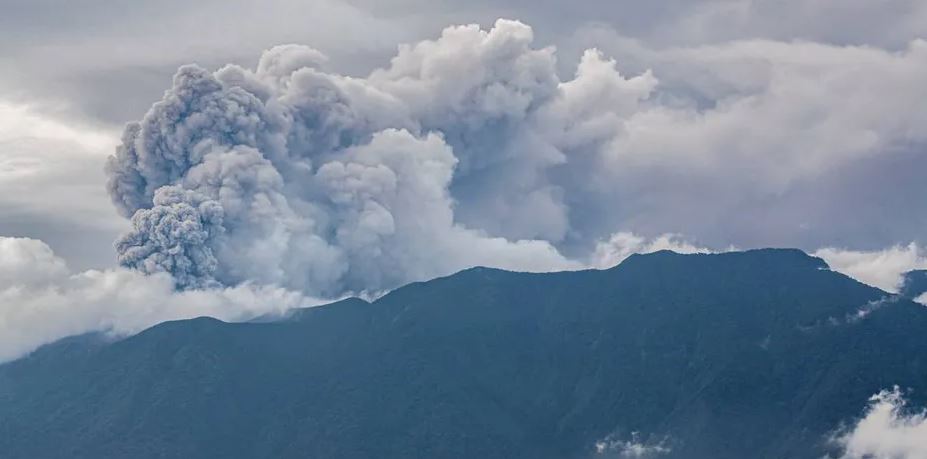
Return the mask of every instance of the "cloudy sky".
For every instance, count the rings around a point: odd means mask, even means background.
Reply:
[[[208,313],[230,319],[351,294],[374,295],[399,285],[477,265],[536,271],[612,266],[630,253],[667,248],[689,252],[776,246],[797,247],[825,258],[833,268],[891,292],[905,270],[927,267],[922,248],[927,241],[927,128],[927,2],[915,0],[742,0],[588,1],[575,5],[553,0],[460,1],[456,0],[181,1],[0,1],[0,296],[7,358],[53,337],[93,329],[135,330],[156,321]],[[75,316],[70,325],[36,323],[64,311]]]
[[[710,246],[796,246],[811,250],[824,246],[872,250],[922,240],[927,218],[920,175],[927,109],[923,105],[926,49],[920,38],[927,37],[927,4],[916,0],[888,0],[583,2],[578,6],[552,1],[465,2],[404,0],[391,2],[352,0],[242,2],[128,2],[2,1],[0,56],[0,141],[3,148],[0,182],[0,234],[43,238],[76,267],[113,265],[111,242],[126,225],[115,213],[102,188],[102,158],[110,154],[126,121],[139,119],[163,93],[180,64],[197,63],[212,71],[230,62],[253,68],[264,49],[283,43],[306,44],[327,54],[330,72],[360,76],[387,65],[400,44],[436,38],[448,25],[478,23],[488,30],[499,16],[520,20],[534,28],[533,47],[557,46],[556,72],[563,81],[572,78],[584,49],[595,47],[617,62],[617,71],[632,78],[650,69],[658,82],[646,96],[640,112],[621,114],[614,127],[625,131],[615,143],[606,209],[599,203],[572,203],[570,222],[493,223],[488,230],[499,235],[559,237],[564,230],[539,227],[568,224],[576,233],[566,238],[587,245],[606,232],[631,231],[648,236],[676,232]],[[538,226],[538,231],[508,231],[497,226]],[[465,221],[480,210],[463,209]]]

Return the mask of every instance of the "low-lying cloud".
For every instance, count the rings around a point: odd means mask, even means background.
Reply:
[[[447,273],[479,263],[519,270],[573,269],[582,266],[562,255],[555,245],[565,240],[570,229],[566,189],[548,176],[553,166],[568,166],[567,155],[592,155],[597,144],[606,141],[619,116],[632,113],[657,83],[650,73],[628,79],[617,72],[614,62],[590,50],[580,64],[576,79],[561,83],[556,76],[553,48],[532,48],[533,30],[520,22],[500,20],[489,32],[474,26],[448,27],[437,40],[402,47],[390,65],[361,80],[324,71],[326,56],[311,48],[293,45],[279,46],[264,53],[255,71],[231,65],[213,73],[189,65],[177,73],[172,89],[140,121],[127,126],[121,146],[108,164],[109,191],[118,209],[132,220],[133,229],[116,243],[120,264],[146,273],[169,272],[181,288],[236,284],[253,280],[326,296],[389,289],[410,281]]]
[[[836,270],[867,284],[878,287],[888,292],[897,293],[901,287],[904,279],[904,274],[909,271],[927,268],[927,258],[918,244],[911,243],[905,246],[898,245],[881,250],[867,251],[857,251],[833,248],[824,248],[814,252],[814,255],[824,259],[832,269]]]
[[[911,410],[899,388],[895,386],[894,390],[885,390],[873,396],[870,400],[870,405],[865,415],[849,429],[835,437],[834,442],[842,451],[841,459],[927,459],[927,413],[922,410]]]
[[[20,357],[43,345],[68,336],[101,331],[117,337],[130,335],[161,322],[207,316],[227,321],[244,321],[260,316],[283,317],[293,309],[309,307],[329,302],[332,298],[321,299],[274,285],[248,281],[232,286],[223,286],[215,282],[181,290],[177,288],[177,279],[167,272],[145,273],[136,269],[122,268],[75,271],[44,242],[36,239],[0,236],[0,363]],[[597,263],[618,263],[632,253],[671,249],[702,251],[673,236],[667,235],[651,241],[631,234],[620,234],[603,244],[603,257],[596,259]],[[536,264],[538,270],[551,271],[563,268],[561,257],[552,257],[549,264]],[[469,261],[472,265],[500,264],[499,259],[481,258],[479,253],[474,253]],[[578,261],[570,261],[568,266],[587,267]],[[427,279],[429,274],[423,273],[421,279]],[[370,291],[371,295],[383,293]]]
[[[100,330],[116,336],[132,334],[163,321],[208,316],[230,321],[240,321],[266,315],[281,315],[294,308],[313,306],[320,301],[281,288],[244,283],[233,287],[200,290],[176,291],[172,277],[165,273],[147,275],[138,271],[123,268],[74,272],[44,243],[35,239],[0,237],[0,362],[17,358],[41,345],[69,336]]]

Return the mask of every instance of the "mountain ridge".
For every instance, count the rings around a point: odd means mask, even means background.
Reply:
[[[608,438],[665,445],[664,458],[819,457],[828,451],[826,435],[861,412],[869,395],[896,384],[915,389],[914,404],[924,395],[927,347],[919,332],[927,325],[926,308],[900,298],[854,322],[841,320],[891,295],[829,270],[823,261],[794,249],[770,249],[720,254],[683,255],[667,252],[633,256],[611,269],[555,273],[520,273],[480,267],[399,288],[372,302],[354,298],[303,310],[279,322],[228,323],[207,318],[162,323],[135,336],[76,353],[62,353],[51,347],[0,368],[0,449],[15,457],[448,457],[597,458],[596,443]]]

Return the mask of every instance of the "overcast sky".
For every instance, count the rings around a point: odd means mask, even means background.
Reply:
[[[611,234],[626,231],[649,238],[672,232],[706,247],[796,246],[811,251],[824,247],[871,250],[923,242],[927,223],[925,161],[927,46],[918,39],[927,37],[927,2],[913,0],[552,1],[370,1],[366,0],[161,2],[86,0],[1,0],[0,12],[0,235],[41,238],[75,268],[112,266],[116,259],[111,243],[130,226],[111,204],[104,187],[103,161],[113,152],[124,123],[140,119],[168,87],[179,65],[195,62],[213,71],[231,62],[253,69],[263,50],[282,43],[306,44],[328,55],[327,72],[359,76],[387,66],[400,44],[435,39],[449,25],[478,23],[487,31],[498,17],[517,19],[533,28],[532,48],[557,47],[556,70],[563,82],[572,78],[584,49],[594,47],[617,62],[617,70],[630,79],[650,70],[658,82],[634,111],[615,120],[628,135],[616,135],[611,175],[597,179],[606,190],[593,196],[569,191],[584,178],[558,178],[554,185],[565,192],[569,215],[559,222],[526,213],[503,219],[491,212],[461,172],[451,185],[452,198],[459,202],[454,220],[496,237],[549,240],[567,256],[580,256]]]

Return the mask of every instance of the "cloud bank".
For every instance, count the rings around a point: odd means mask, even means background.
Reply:
[[[883,250],[869,251],[856,251],[833,248],[824,248],[814,252],[814,255],[824,259],[831,268],[869,285],[875,286],[892,293],[897,293],[902,286],[904,274],[909,271],[927,268],[927,258],[918,244],[912,243],[905,246],[894,246]]]
[[[41,345],[69,336],[94,331],[103,331],[118,336],[133,334],[163,321],[208,316],[230,321],[241,321],[264,315],[280,315],[293,308],[313,306],[320,301],[281,288],[244,283],[234,287],[178,292],[171,277],[164,273],[149,275],[130,269],[91,270],[74,272],[41,241],[25,238],[0,237],[0,362],[17,358]]]
[[[128,336],[165,321],[207,316],[233,322],[249,320],[261,316],[284,316],[293,309],[309,307],[330,302],[332,298],[318,298],[271,284],[246,281],[233,286],[223,286],[216,282],[196,284],[197,288],[177,289],[180,280],[170,273],[153,269],[151,273],[129,268],[74,270],[45,243],[37,239],[0,236],[0,363],[18,358],[45,344],[70,336],[91,332],[104,332],[115,337]],[[616,264],[631,254],[667,249],[705,252],[669,234],[652,241],[627,233],[622,233],[601,244],[595,261],[605,267]],[[197,210],[181,207],[173,210],[179,217],[163,224],[175,228],[191,225],[182,216]],[[552,257],[553,263],[547,269],[558,269],[561,257]],[[478,254],[472,254],[472,264],[485,264]],[[569,266],[579,266],[581,262],[571,261]],[[186,227],[180,230],[200,234]]]

